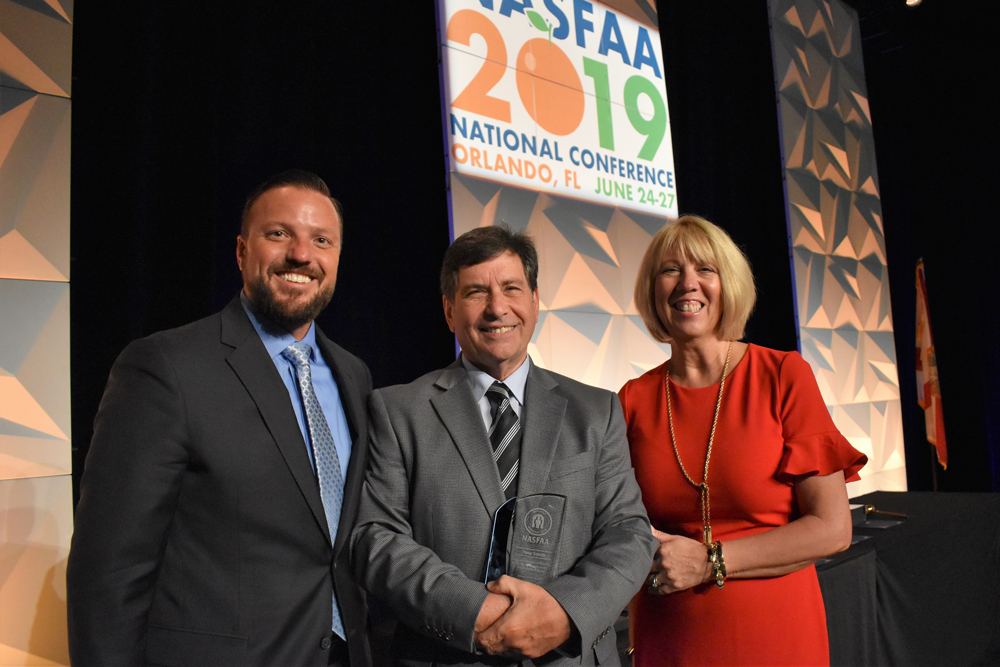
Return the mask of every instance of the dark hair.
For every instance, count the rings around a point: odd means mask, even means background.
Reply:
[[[271,190],[283,187],[294,187],[314,191],[327,197],[331,200],[335,209],[343,232],[343,212],[339,201],[332,196],[326,183],[315,173],[301,169],[291,169],[270,177],[254,189],[247,198],[243,209],[241,221],[241,235],[246,236],[249,215],[251,208],[262,195]]]
[[[538,263],[537,252],[530,236],[524,232],[513,232],[504,224],[495,226],[480,227],[465,233],[456,239],[446,251],[443,261],[440,278],[441,293],[449,300],[453,300],[458,286],[458,273],[461,268],[478,264],[498,256],[508,250],[520,257],[530,289],[533,293],[537,288]]]

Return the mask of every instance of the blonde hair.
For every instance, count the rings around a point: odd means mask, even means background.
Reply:
[[[663,259],[668,255],[677,255],[683,260],[710,265],[717,270],[721,282],[722,312],[716,331],[721,340],[738,340],[743,337],[746,323],[755,304],[756,294],[751,268],[745,255],[724,230],[705,219],[694,215],[684,215],[672,224],[665,225],[653,238],[642,259],[634,291],[635,304],[652,337],[661,342],[670,342],[670,336],[657,313],[655,293],[655,282]]]

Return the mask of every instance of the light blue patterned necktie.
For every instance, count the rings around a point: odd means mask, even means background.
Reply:
[[[316,468],[321,496],[330,533],[331,544],[335,544],[343,500],[344,486],[344,478],[335,443],[313,387],[310,362],[312,349],[308,343],[297,341],[285,349],[281,354],[295,365],[298,386],[302,400]],[[342,638],[346,638],[336,599],[334,592],[332,630]]]

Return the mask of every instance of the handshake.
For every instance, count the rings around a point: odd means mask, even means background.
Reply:
[[[477,645],[491,655],[501,655],[515,659],[535,658],[544,655],[569,640],[572,628],[568,615],[558,602],[541,586],[503,574],[499,579],[488,584],[489,594],[482,606],[476,621],[474,637]]]

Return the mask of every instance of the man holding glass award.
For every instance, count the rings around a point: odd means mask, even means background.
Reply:
[[[526,353],[538,317],[537,254],[529,236],[497,226],[478,228],[459,237],[446,252],[440,277],[445,316],[463,351],[448,368],[427,374],[410,384],[375,391],[370,402],[371,431],[369,460],[353,542],[355,570],[366,589],[386,602],[399,620],[390,652],[398,664],[507,665],[529,659],[528,665],[618,665],[613,622],[644,581],[655,545],[630,462],[621,407],[615,395],[533,366]]]

